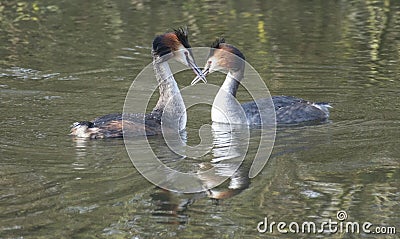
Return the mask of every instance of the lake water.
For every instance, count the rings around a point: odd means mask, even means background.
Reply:
[[[0,238],[299,238],[378,238],[377,234],[340,232],[334,233],[280,233],[275,225],[272,232],[259,233],[256,226],[267,217],[269,222],[314,222],[317,226],[326,221],[372,223],[370,230],[375,231],[376,227],[400,229],[400,139],[400,1],[391,0],[379,1],[362,0],[340,1],[168,1],[154,2],[138,0],[126,1],[11,1],[0,2],[0,103],[2,128],[0,142]],[[219,35],[242,50],[247,60],[263,78],[272,95],[291,95],[315,101],[331,102],[332,107],[330,121],[325,124],[278,128],[271,156],[261,173],[251,180],[247,176],[249,165],[257,150],[257,130],[252,131],[246,161],[231,181],[239,189],[231,189],[225,184],[207,193],[181,194],[165,191],[148,182],[132,165],[122,139],[78,141],[68,135],[70,126],[74,121],[89,120],[106,113],[121,112],[128,89],[137,75],[151,60],[151,42],[155,35],[185,25],[189,26],[191,46],[197,47],[209,46]],[[195,160],[184,160],[167,153],[160,137],[149,138],[150,143],[172,167],[193,170],[200,164],[209,165],[224,149],[224,145]],[[210,107],[188,110],[187,138],[189,146],[199,143],[198,130],[201,125],[210,123]],[[177,83],[181,88],[189,85],[194,75],[190,72]],[[222,75],[208,78],[212,84],[222,84]],[[344,211],[348,217],[342,221],[338,220],[338,211]],[[398,238],[398,233],[379,235],[383,238]],[[244,92],[239,92],[239,101],[249,100]],[[224,193],[227,197],[218,201],[212,198]],[[131,143],[140,145],[140,140]]]

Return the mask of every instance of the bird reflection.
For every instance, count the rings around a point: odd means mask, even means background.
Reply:
[[[184,199],[176,197],[174,194],[167,190],[158,188],[155,192],[150,195],[151,199],[156,207],[156,208],[152,214],[156,218],[158,223],[173,224],[186,224],[188,220],[189,216],[184,212],[189,208],[187,207],[195,202],[194,197],[186,198]]]
[[[250,128],[246,125],[230,125],[213,122],[212,126],[213,142],[214,146],[212,150],[213,158],[210,163],[203,163],[201,166],[202,169],[211,167],[215,168],[216,175],[213,177],[203,177],[200,174],[200,178],[204,185],[214,185],[213,180],[217,180],[222,176],[229,176],[229,178],[222,184],[217,187],[214,187],[207,190],[207,196],[216,202],[220,199],[226,199],[238,194],[249,186],[250,180],[248,176],[251,162],[249,160],[244,161],[248,149],[250,134]]]
[[[202,192],[187,194],[178,193],[163,189],[157,188],[155,192],[151,194],[151,198],[156,208],[152,214],[158,223],[179,224],[183,224],[187,222],[188,218],[187,211],[191,205],[195,203],[198,199],[210,198],[215,204],[219,204],[221,199],[227,199],[237,195],[249,187],[250,183],[249,175],[249,171],[251,164],[251,160],[243,161],[248,148],[248,144],[243,142],[249,141],[250,136],[250,132],[247,125],[231,125],[216,123],[212,123],[211,131],[213,138],[213,149],[207,154],[212,156],[212,159],[207,162],[194,163],[193,168],[196,168],[199,181],[204,189]],[[156,151],[167,157],[175,155],[168,147],[160,147],[159,143],[152,146],[158,145]],[[222,182],[218,187],[213,186]],[[183,139],[182,144],[187,143]]]

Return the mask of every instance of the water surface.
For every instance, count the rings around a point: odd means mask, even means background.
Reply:
[[[349,221],[370,222],[375,225],[400,227],[400,152],[399,148],[400,104],[400,3],[396,1],[235,1],[50,1],[7,1],[0,3],[0,94],[2,133],[0,140],[0,238],[36,238],[52,236],[56,238],[153,238],[158,236],[168,238],[268,238],[314,238],[323,235],[258,233],[256,227],[265,217],[272,221],[296,222],[334,220],[339,209],[347,212]],[[183,25],[189,26],[191,46],[208,46],[219,35],[242,50],[247,60],[261,74],[272,95],[291,95],[315,101],[330,102],[333,106],[329,123],[319,125],[278,128],[272,155],[262,173],[250,180],[244,176],[257,149],[257,130],[251,134],[247,160],[237,174],[239,190],[227,190],[229,181],[216,190],[229,192],[230,197],[215,201],[208,193],[178,194],[158,189],[141,176],[132,165],[121,139],[80,141],[68,136],[70,124],[78,120],[90,120],[97,116],[122,110],[126,94],[134,78],[151,60],[151,43],[153,36]],[[209,106],[188,111],[188,144],[195,145],[199,142],[197,131],[201,125],[210,122]],[[207,164],[215,158],[211,152],[201,158],[182,162],[181,158],[167,157],[171,166],[195,171],[199,164]],[[334,238],[377,237],[365,234],[322,234]],[[154,136],[149,143],[162,150],[162,140]],[[180,87],[188,86],[192,78],[182,76],[178,83]],[[220,75],[208,79],[215,84],[223,83]],[[238,94],[241,101],[249,100],[245,91]],[[396,235],[386,235],[381,238],[396,238]]]

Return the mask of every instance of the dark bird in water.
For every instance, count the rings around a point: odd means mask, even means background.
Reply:
[[[261,125],[260,111],[269,114],[274,112],[264,112],[272,109],[270,97],[240,104],[245,114],[246,118],[242,117],[243,114],[239,113],[236,107],[236,93],[240,83],[244,77],[245,63],[245,57],[235,46],[225,43],[224,38],[218,38],[212,45],[203,73],[205,77],[210,73],[220,70],[225,70],[228,72],[226,78],[218,92],[214,100],[213,106],[211,111],[212,121],[223,123],[229,123],[253,125]],[[277,125],[291,124],[295,124],[307,122],[323,122],[327,120],[329,116],[329,112],[330,104],[321,102],[317,103],[311,102],[303,99],[290,96],[273,96],[272,101],[274,105],[276,121]],[[195,84],[202,79],[197,76],[191,83]]]
[[[96,118],[91,121],[87,121],[75,122],[72,126],[71,131],[71,135],[82,138],[114,138],[126,136],[155,135],[162,133],[161,122],[162,116],[175,117],[180,117],[177,125],[175,131],[181,131],[185,129],[187,116],[185,106],[177,84],[171,72],[168,62],[168,60],[173,59],[191,68],[200,79],[206,82],[206,80],[200,69],[196,66],[189,42],[187,29],[180,28],[178,29],[155,37],[152,45],[153,67],[159,86],[159,98],[157,103],[152,112],[147,114],[141,113],[135,113],[119,114],[121,113],[110,114]],[[171,105],[166,107],[167,103]]]

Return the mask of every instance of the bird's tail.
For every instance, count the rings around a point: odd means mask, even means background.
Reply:
[[[329,116],[329,108],[333,108],[329,103],[325,102],[317,102],[312,104],[314,105],[312,106],[316,107],[322,111],[327,115],[328,118]]]

